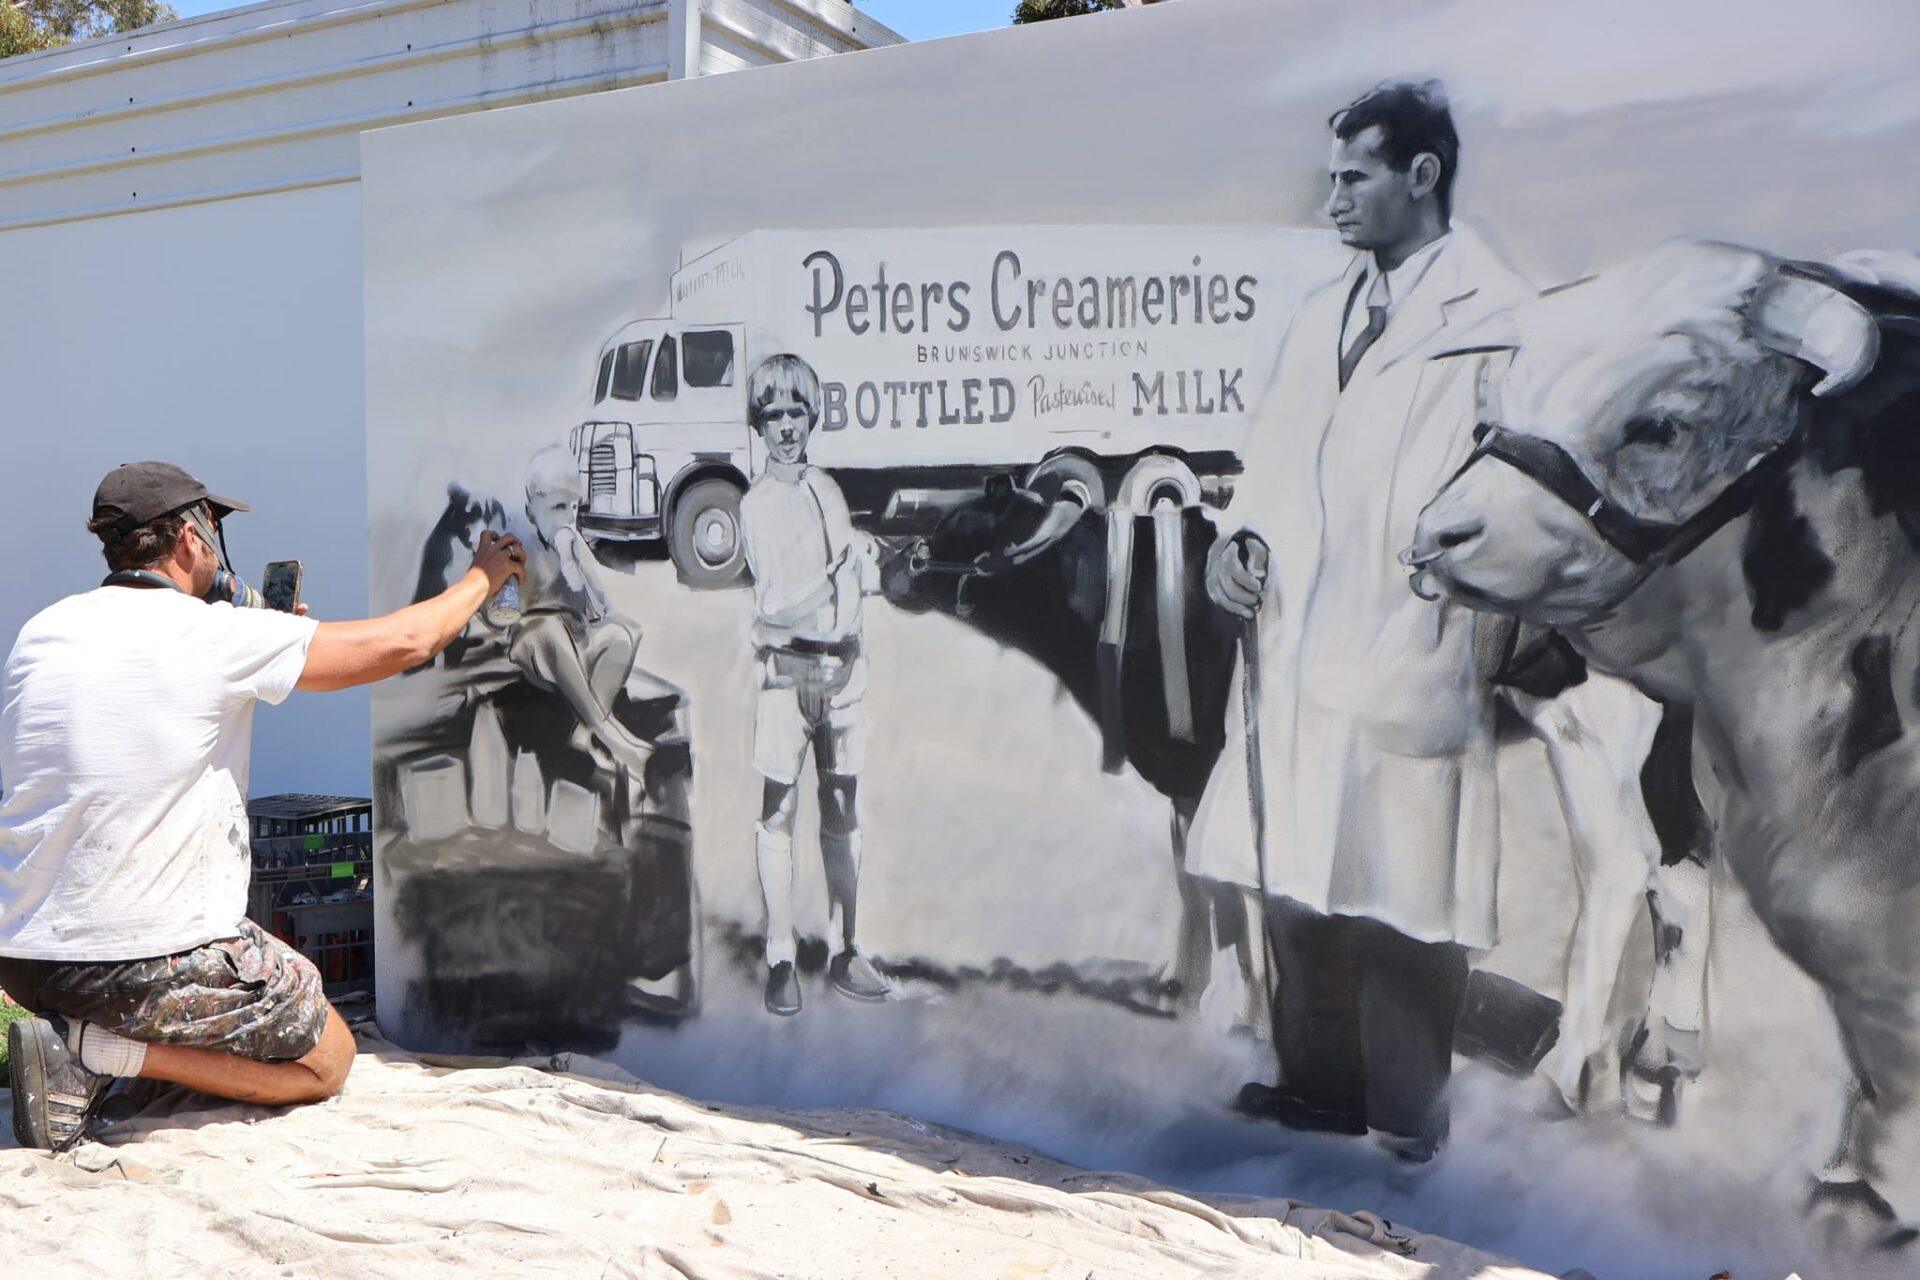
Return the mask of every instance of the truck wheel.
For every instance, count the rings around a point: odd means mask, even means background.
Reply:
[[[742,493],[738,486],[725,478],[713,477],[693,482],[677,497],[671,515],[668,550],[682,583],[697,589],[720,589],[738,584],[745,576],[745,559],[739,516]]]

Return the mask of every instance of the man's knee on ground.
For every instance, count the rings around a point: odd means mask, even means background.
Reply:
[[[304,1091],[295,1101],[301,1103],[322,1101],[338,1094],[344,1085],[352,1065],[357,1049],[352,1033],[334,1009],[329,1005],[326,1023],[319,1043],[305,1056],[297,1060],[297,1065],[305,1068],[313,1077],[311,1092]]]

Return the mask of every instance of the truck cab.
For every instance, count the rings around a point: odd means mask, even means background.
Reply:
[[[625,325],[602,348],[595,362],[591,405],[585,419],[573,429],[570,444],[582,474],[587,500],[578,519],[583,533],[593,541],[663,540],[681,577],[692,586],[729,586],[745,571],[737,511],[751,472],[753,439],[746,420],[742,325],[684,324],[671,319],[649,319]]]

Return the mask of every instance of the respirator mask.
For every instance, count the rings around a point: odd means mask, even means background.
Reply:
[[[265,608],[267,604],[261,594],[241,579],[231,568],[222,527],[211,518],[205,504],[197,503],[179,512],[194,529],[204,545],[215,552],[218,561],[212,585],[202,598],[210,602],[228,602],[237,607]]]

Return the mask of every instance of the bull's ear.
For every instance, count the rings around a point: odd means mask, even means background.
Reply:
[[[1790,269],[1776,269],[1757,289],[1745,312],[1756,339],[1767,348],[1812,364],[1825,375],[1811,390],[1814,396],[1829,397],[1843,393],[1859,383],[1873,367],[1879,352],[1879,326],[1870,312],[1839,290]]]
[[[1429,359],[1442,359],[1466,355],[1518,350],[1521,343],[1520,331],[1512,309],[1492,313],[1468,325],[1458,333],[1449,332],[1443,343],[1436,344],[1429,355]]]

